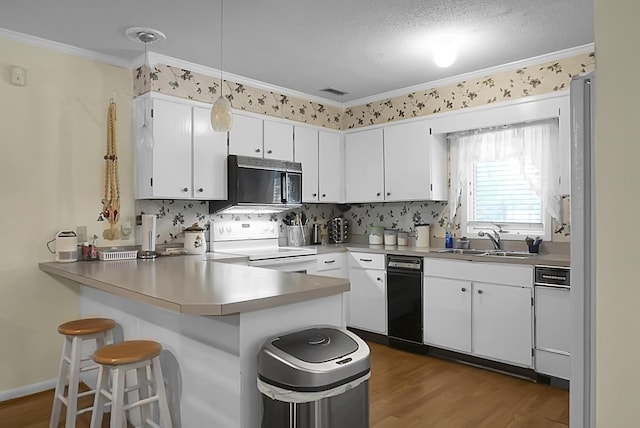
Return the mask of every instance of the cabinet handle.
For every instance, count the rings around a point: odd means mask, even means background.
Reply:
[[[336,260],[328,260],[323,262],[326,264],[330,264],[335,263]]]
[[[202,188],[198,188],[198,192],[201,193],[205,190]]]
[[[483,290],[479,289],[481,290],[478,290],[478,294],[483,294]]]
[[[466,288],[462,287],[464,288],[461,288],[462,293],[463,292],[466,292]]]
[[[326,196],[325,192],[324,194],[323,192],[322,197],[325,198]]]
[[[376,196],[380,197],[378,196],[381,196],[381,194],[382,193],[378,192],[377,191]]]
[[[267,153],[268,154],[272,154],[273,153],[272,150],[268,150]]]
[[[361,259],[363,258],[359,259],[360,261],[365,262],[371,262],[374,260],[370,259]]]
[[[313,193],[312,196],[315,197],[317,196],[317,193]]]
[[[188,192],[189,189],[186,187],[181,190],[184,192]]]
[[[260,153],[262,151],[260,150],[262,149],[259,148],[255,149],[256,154],[257,153]]]
[[[389,192],[387,192],[386,195],[389,196],[392,194]]]
[[[377,277],[377,281],[381,281],[381,278],[379,277]]]

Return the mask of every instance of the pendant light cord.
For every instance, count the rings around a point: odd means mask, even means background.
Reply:
[[[221,96],[223,96],[223,52],[224,54],[223,47],[224,46],[223,39],[223,33],[224,35],[223,26],[224,0],[221,0],[220,15],[221,32],[220,33],[220,84]]]

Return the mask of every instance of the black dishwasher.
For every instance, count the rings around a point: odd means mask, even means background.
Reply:
[[[387,255],[387,323],[390,345],[417,344],[423,344],[423,286],[423,258],[415,256],[393,255]]]

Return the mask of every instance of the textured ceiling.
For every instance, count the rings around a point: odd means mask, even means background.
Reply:
[[[345,102],[582,45],[593,42],[593,0],[504,0],[482,1],[456,0],[236,0],[224,2],[224,54],[222,68],[227,72],[336,101]],[[132,61],[142,53],[144,47],[125,38],[125,28],[136,26],[153,27],[165,33],[168,40],[149,47],[150,51],[209,67],[220,69],[220,0],[101,0],[1,0],[0,5],[0,28],[27,34]],[[435,67],[431,57],[434,41],[445,37],[454,38],[458,46],[458,60],[449,69]],[[341,97],[318,91],[329,86],[349,93]]]

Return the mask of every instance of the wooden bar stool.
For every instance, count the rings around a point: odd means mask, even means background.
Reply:
[[[97,428],[101,426],[105,403],[111,401],[111,413],[110,428],[122,428],[126,420],[126,412],[136,407],[140,407],[141,422],[143,427],[149,425],[155,427],[172,428],[172,424],[163,379],[159,356],[163,347],[155,341],[143,340],[129,340],[97,349],[93,356],[94,361],[99,364],[97,391],[95,398],[91,424],[91,428]],[[139,399],[129,403],[125,403],[125,394],[137,390]],[[136,384],[128,387],[126,383],[127,378],[126,373],[135,370]],[[153,421],[151,407],[154,402],[158,402],[159,412],[159,422]],[[111,392],[108,388],[109,375],[113,372]]]
[[[97,348],[103,347],[109,342],[113,342],[112,330],[117,326],[114,320],[105,318],[87,318],[67,322],[58,326],[58,332],[64,336],[64,343],[50,421],[50,428],[57,428],[59,423],[62,403],[67,406],[65,428],[75,428],[77,415],[93,410],[92,406],[78,410],[78,399],[84,396],[95,394],[95,389],[78,394],[78,388],[80,380],[80,374],[87,371],[98,369],[99,366],[92,362],[88,365],[83,363],[92,360],[90,356],[82,358],[83,342],[90,340],[95,340]],[[63,395],[68,384],[67,395]]]

